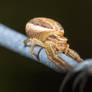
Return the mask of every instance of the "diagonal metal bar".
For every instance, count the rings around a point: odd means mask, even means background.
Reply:
[[[47,59],[49,58],[47,56],[44,49],[42,49],[39,55],[39,57],[40,61],[37,60],[35,56],[33,56],[30,52],[30,47],[26,47],[25,49],[24,44],[24,40],[28,38],[24,35],[18,32],[17,31],[10,28],[2,24],[0,24],[0,46],[2,46],[11,50],[19,54],[35,60],[38,62],[39,62],[49,67],[58,72],[64,72],[59,68],[54,64],[54,63]],[[77,64],[78,66],[78,63],[64,54],[60,53],[59,56],[65,60],[70,66],[75,67]],[[39,52],[40,48],[39,46],[36,46],[34,50],[35,53],[37,54]]]

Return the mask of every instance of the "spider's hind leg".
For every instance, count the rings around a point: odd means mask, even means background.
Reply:
[[[30,42],[30,39],[26,39],[28,40],[24,40],[24,46],[26,47],[28,42]]]
[[[42,43],[40,40],[34,38],[32,39],[31,40],[31,47],[30,52],[35,56],[37,56],[35,57],[39,60],[39,52],[40,54],[41,48],[38,53],[38,54],[36,54],[34,53],[34,49],[35,45],[34,47],[35,44],[41,47],[44,47],[43,41]]]
[[[31,54],[32,54],[37,57],[37,56],[34,52],[34,47],[35,43],[31,40],[30,50]]]

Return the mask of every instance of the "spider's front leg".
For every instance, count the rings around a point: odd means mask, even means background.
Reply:
[[[69,44],[66,44],[65,47],[64,54],[65,54],[71,58],[77,61],[78,62],[82,62],[83,60],[77,52],[69,48]]]
[[[82,62],[83,60],[77,52],[69,48],[66,53],[66,55],[67,55],[78,62]]]
[[[58,35],[56,39],[48,38],[51,40],[55,43],[56,43],[56,47],[59,51],[64,53],[65,54],[78,62],[82,62],[83,60],[77,52],[69,48],[69,44],[67,42],[67,38],[65,37],[60,37]]]
[[[57,52],[54,46],[52,45],[54,44],[49,44],[49,47],[45,48],[49,61],[50,60],[56,64],[57,66],[65,71],[71,70],[73,68],[68,64],[61,58],[57,55]]]

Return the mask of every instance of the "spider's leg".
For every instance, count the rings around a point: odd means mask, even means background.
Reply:
[[[49,60],[53,62],[55,65],[56,63],[56,67],[57,66],[65,71],[65,67],[61,64],[61,66],[59,62],[58,62],[54,59],[53,59],[52,55],[51,50],[46,48],[45,50]]]
[[[82,62],[83,60],[76,51],[73,50],[69,48],[67,52],[65,54],[78,62]]]
[[[37,57],[37,56],[34,52],[34,48],[35,42],[34,44],[33,40],[31,40],[30,50],[31,54],[32,54]]]
[[[67,61],[65,61],[57,55],[57,52],[55,48],[56,47],[51,47],[53,54],[55,58],[56,59],[68,69],[69,69],[69,70],[73,68],[68,64],[65,62]],[[53,50],[54,48],[55,50]]]
[[[32,41],[37,45],[43,47],[45,47],[43,42],[37,39],[33,38]]]
[[[49,59],[57,65],[57,66],[65,71],[68,69],[69,70],[73,68],[68,64],[61,58],[57,55],[57,52],[54,46],[53,45],[49,45],[49,48],[46,48],[46,52],[47,54]]]
[[[40,49],[37,56],[34,52],[34,46],[35,44],[42,47],[45,47],[43,42],[41,42],[41,41],[34,38],[32,39],[31,40],[31,48],[30,52],[35,56],[36,56],[38,60],[39,58],[39,56],[38,56],[40,52]]]
[[[24,41],[24,46],[26,47],[28,42],[31,40],[29,39],[25,40]]]

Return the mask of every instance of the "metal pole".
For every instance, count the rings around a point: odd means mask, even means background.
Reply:
[[[39,57],[40,61],[37,60],[35,56],[33,56],[30,52],[30,47],[26,47],[25,49],[24,44],[24,40],[28,38],[24,35],[10,28],[9,28],[6,26],[2,24],[0,24],[0,46],[2,46],[11,50],[19,54],[35,60],[38,62],[39,62],[49,67],[58,72],[62,72],[63,71],[54,64],[54,63],[47,59],[49,58],[47,56],[44,49],[42,49],[39,55]],[[73,67],[77,65],[78,63],[67,56],[61,53],[60,54],[59,56],[63,58],[67,63]],[[39,45],[38,47],[37,45],[34,50],[35,53],[37,54],[40,49]]]

